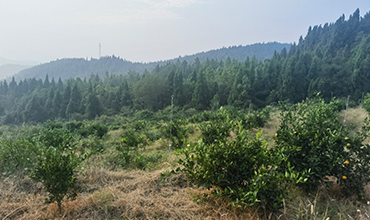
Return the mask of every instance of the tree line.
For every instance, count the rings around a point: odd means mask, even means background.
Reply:
[[[224,60],[207,59],[201,62],[198,58],[191,64],[184,60],[158,65],[151,71],[146,70],[142,73],[130,71],[126,74],[117,75],[107,72],[104,78],[96,74],[92,74],[88,77],[54,81],[46,75],[44,80],[34,78],[26,79],[16,82],[14,78],[10,83],[3,80],[0,84],[0,112],[2,124],[37,123],[57,119],[67,120],[71,118],[78,120],[95,118],[95,116],[121,114],[142,110],[157,111],[170,105],[172,95],[175,105],[184,109],[209,110],[228,105],[235,108],[248,108],[251,104],[256,107],[262,107],[280,101],[285,101],[293,103],[301,101],[312,94],[320,92],[324,99],[328,99],[350,95],[356,100],[361,99],[362,93],[370,91],[370,16],[368,12],[361,18],[358,9],[347,20],[342,16],[334,23],[310,27],[306,36],[299,38],[298,44],[293,44],[288,51],[285,47],[279,52],[275,51],[271,59],[267,59],[262,62],[255,57],[250,58],[240,61],[229,57]]]

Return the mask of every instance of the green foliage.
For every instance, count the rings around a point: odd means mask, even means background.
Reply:
[[[80,140],[79,139],[79,143],[82,149],[89,149],[90,151],[90,155],[98,153],[100,153],[104,152],[105,148],[104,144],[103,144],[101,139],[98,137],[94,135],[92,135],[85,138],[84,138]]]
[[[63,128],[63,123],[59,121],[54,121],[48,120],[43,124],[43,128],[44,127],[48,129]]]
[[[278,150],[269,150],[266,143],[260,139],[262,131],[258,133],[254,136],[239,123],[237,125],[232,121],[227,120],[222,124],[213,123],[217,130],[222,132],[217,140],[206,143],[202,138],[198,144],[188,143],[188,147],[177,151],[183,156],[178,161],[182,168],[177,168],[176,172],[182,172],[186,174],[189,180],[195,182],[198,186],[202,186],[210,189],[212,187],[212,192],[218,196],[227,196],[233,200],[232,204],[241,208],[248,206],[256,205],[266,212],[276,212],[282,207],[283,201],[288,195],[288,188],[305,181],[304,177],[307,172],[296,173],[286,160],[285,151],[295,151],[293,147],[282,148]],[[231,132],[232,130],[235,134],[235,138],[231,139],[222,137]],[[220,112],[220,118],[226,119],[225,112]],[[225,127],[226,122],[230,125]]]
[[[225,112],[221,106],[219,114],[215,114],[213,118],[209,122],[205,122],[199,125],[202,135],[202,139],[205,144],[208,145],[212,144],[214,142],[218,142],[226,139],[231,136],[230,135],[230,131],[232,124],[230,123],[230,119],[226,111]]]
[[[364,98],[362,105],[362,107],[368,111],[369,113],[370,111],[370,93],[367,93]]]
[[[327,177],[332,176],[336,177],[343,187],[343,191],[346,195],[356,193],[358,195],[362,193],[364,184],[367,184],[370,180],[370,169],[369,165],[370,157],[370,147],[361,143],[366,137],[366,133],[354,134],[350,133],[349,129],[340,122],[337,111],[338,101],[331,101],[328,105],[320,98],[309,99],[305,102],[294,105],[288,108],[282,103],[281,116],[281,124],[276,133],[275,137],[276,149],[281,149],[287,146],[295,146],[299,148],[299,151],[293,151],[288,154],[288,160],[298,173],[311,168],[312,173],[307,182],[300,185],[304,190],[309,191],[316,190],[319,186],[329,184]]]
[[[265,107],[267,108],[264,108],[260,111],[254,111],[249,114],[244,115],[246,114],[239,115],[239,117],[242,121],[243,125],[246,129],[257,128],[263,127],[270,117],[271,108],[269,107]]]
[[[173,120],[171,126],[171,123],[168,123],[162,130],[162,132],[166,138],[169,138],[170,134],[170,129],[171,131],[171,144],[173,147],[178,149],[182,147],[184,143],[184,140],[187,138],[188,134],[187,128],[185,125],[185,121],[183,120]]]
[[[73,120],[75,121],[71,121],[64,124],[64,126],[67,130],[68,129],[69,132],[73,132],[77,131],[84,126],[84,123],[80,121],[77,121]]]
[[[154,113],[152,111],[146,110],[140,110],[142,111],[138,111],[135,113],[135,117],[139,120],[152,120],[153,118]]]
[[[135,149],[139,147],[140,143],[141,145],[143,141],[143,138],[136,133],[133,129],[128,129],[130,130],[126,130],[123,134],[123,137],[121,141],[123,144],[124,145],[127,147],[135,148]]]
[[[50,146],[52,147],[65,149],[71,146],[71,144],[74,140],[73,134],[69,133],[67,129],[62,128],[48,129],[44,128],[46,129],[42,129],[38,135],[39,136],[33,137],[28,137],[31,138],[34,142],[38,142],[41,143],[46,146]]]
[[[41,182],[46,190],[49,194],[48,198],[45,201],[49,203],[57,202],[59,210],[61,214],[61,204],[64,198],[72,199],[76,198],[79,187],[76,177],[77,168],[82,161],[86,156],[82,154],[77,155],[74,149],[69,148],[65,148],[65,149],[42,145],[44,146],[40,146],[42,152],[37,157],[37,162],[35,166],[30,173],[30,178],[37,182]]]
[[[139,152],[137,152],[132,161],[132,166],[135,168],[141,169],[143,170],[154,167],[159,160],[162,159],[163,155],[163,153],[158,152],[156,153],[147,155],[143,153]]]
[[[95,123],[85,123],[84,126],[79,129],[78,132],[81,136],[86,137],[90,135],[95,135],[100,138],[102,138],[108,131],[108,126],[103,124]]]
[[[122,139],[116,147],[117,153],[117,162],[119,166],[128,168],[128,167],[132,168],[136,168],[145,170],[145,169],[153,167],[163,156],[163,154],[158,152],[153,154],[146,154],[145,151],[146,139],[145,135],[139,133],[133,129],[129,129],[123,132]]]
[[[82,151],[77,151],[75,137],[64,128],[64,125],[59,122],[48,121],[42,126],[27,126],[19,128],[21,135],[15,136],[20,139],[14,141],[8,140],[0,142],[0,170],[4,176],[22,170],[26,170],[30,178],[37,182],[41,182],[49,195],[45,202],[57,202],[60,212],[61,210],[61,204],[64,198],[72,199],[76,198],[79,187],[76,177],[78,167],[81,163],[89,155]],[[97,152],[96,146],[92,146],[89,142],[91,153]]]
[[[26,169],[33,166],[35,163],[35,157],[39,154],[39,150],[37,146],[30,142],[25,140],[12,141],[4,141],[0,142],[0,171],[2,175],[6,176],[15,172]]]
[[[188,118],[188,121],[192,123],[198,123],[210,120],[213,116],[214,115],[210,112],[208,111],[204,111],[199,114],[194,114]]]
[[[120,71],[115,75],[106,73],[105,78],[93,73],[85,81],[78,78],[62,82],[61,78],[56,83],[48,77],[53,77],[52,73],[43,80],[39,79],[46,77],[39,75],[35,78],[18,81],[12,79],[11,83],[0,82],[0,120],[2,124],[41,123],[49,119],[54,120],[87,119],[92,120],[102,115],[113,115],[130,116],[135,113],[136,119],[149,120],[162,119],[167,122],[170,116],[168,109],[160,115],[155,113],[170,106],[172,94],[175,107],[183,107],[185,111],[193,108],[199,110],[214,110],[227,104],[239,109],[245,109],[252,104],[259,108],[275,104],[279,101],[288,100],[293,103],[300,102],[313,93],[321,92],[324,99],[351,97],[350,106],[359,104],[362,94],[370,91],[370,34],[368,30],[369,14],[360,19],[357,9],[347,22],[342,16],[336,22],[321,26],[310,27],[305,37],[300,37],[298,45],[294,44],[280,51],[270,52],[270,57],[262,62],[257,56],[245,57],[241,60],[237,57],[220,56],[216,59],[206,59],[204,54],[193,62],[180,62],[183,58],[177,61],[159,64],[146,64],[156,69],[150,72],[150,68],[140,68],[142,72],[129,71],[126,75]],[[84,66],[95,71],[84,71],[85,73],[96,72],[96,65],[104,65],[108,71],[115,71],[122,63],[136,69],[140,64],[133,64],[113,56],[89,61],[82,59],[66,59],[46,64],[52,66],[57,64],[78,67]],[[209,121],[201,115],[190,117],[186,112],[185,117],[194,122]],[[245,47],[234,47],[217,50],[211,53],[223,53],[227,51],[240,51]],[[250,45],[250,48],[276,46],[276,42],[263,45]],[[175,113],[174,119],[183,118]],[[69,74],[57,71],[60,76]],[[40,64],[37,69],[46,67]],[[254,55],[261,51],[253,51]],[[244,123],[245,128],[250,126]]]
[[[147,121],[143,120],[137,120],[132,123],[132,128],[137,131],[141,131],[146,129],[148,125]]]
[[[135,130],[131,129],[127,129],[123,134],[123,136],[118,147],[117,145],[116,149],[119,151],[118,156],[120,159],[122,167],[123,166],[132,164],[133,161],[135,157],[139,152],[139,148],[143,141],[143,138],[140,136],[138,134]]]

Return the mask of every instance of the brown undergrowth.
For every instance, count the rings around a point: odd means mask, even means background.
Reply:
[[[115,172],[97,168],[91,168],[83,173],[79,178],[85,187],[80,195],[73,201],[65,201],[62,205],[62,214],[60,215],[56,204],[44,204],[45,193],[38,189],[40,186],[31,182],[27,177],[20,179],[8,179],[1,186],[0,219],[258,219],[256,213],[243,211],[236,209],[229,205],[229,200],[220,198],[216,199],[211,199],[198,203],[192,199],[194,194],[202,194],[205,192],[189,184],[184,175],[175,175],[160,183],[160,173],[165,170],[159,170],[152,172],[148,172],[136,170],[127,173],[121,172]]]
[[[21,219],[102,219],[214,219],[269,219],[269,216],[259,218],[258,213],[252,208],[244,210],[236,209],[229,204],[229,200],[225,198],[207,198],[200,202],[196,201],[205,193],[210,193],[207,190],[195,187],[186,181],[186,177],[182,175],[173,175],[162,183],[160,174],[170,167],[176,166],[176,161],[178,157],[172,154],[170,164],[166,162],[158,164],[150,171],[132,170],[125,170],[107,163],[114,163],[114,150],[108,150],[103,154],[93,155],[84,165],[86,169],[78,177],[82,184],[82,193],[73,201],[65,201],[62,205],[62,214],[60,215],[56,204],[44,204],[44,199],[47,195],[42,189],[42,184],[36,184],[21,172],[12,176],[0,179],[0,220]],[[332,188],[330,192],[321,191],[314,195],[303,194],[299,189],[292,191],[290,199],[285,202],[282,215],[274,216],[278,219],[329,219],[370,219],[370,207],[367,203],[370,199],[370,186],[366,186],[365,200],[359,201],[354,198],[342,198],[339,188]],[[347,121],[359,129],[363,120],[367,116],[367,112],[362,109],[350,109],[347,115]],[[271,118],[267,124],[259,130],[264,130],[263,135],[272,136],[279,125],[278,112],[271,113]],[[168,141],[160,139],[147,147],[147,153],[159,151],[168,153]],[[121,135],[120,131],[111,132],[107,144],[115,145]],[[199,135],[199,131],[195,131],[189,139],[194,141]],[[168,158],[167,153],[164,162]]]

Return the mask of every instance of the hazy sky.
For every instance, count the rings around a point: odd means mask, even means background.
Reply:
[[[31,60],[46,62],[57,59],[77,57],[82,58],[99,57],[99,42],[102,46],[102,55],[116,55],[131,61],[145,62],[163,60],[224,47],[274,41],[289,43],[297,41],[300,35],[305,36],[308,27],[329,22],[335,22],[343,13],[347,18],[359,7],[361,16],[370,11],[370,0],[364,0],[103,0],[0,0],[0,57],[16,60]]]

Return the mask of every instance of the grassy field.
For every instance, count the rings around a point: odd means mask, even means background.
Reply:
[[[60,214],[56,204],[45,204],[44,199],[47,195],[42,189],[42,185],[34,182],[22,172],[16,173],[0,180],[0,219],[137,219],[246,219],[370,219],[370,206],[368,200],[370,196],[370,186],[366,186],[366,192],[362,201],[357,201],[353,198],[340,198],[340,187],[335,185],[329,190],[320,189],[314,194],[305,194],[297,188],[292,189],[291,197],[284,202],[284,208],[279,216],[270,216],[255,212],[257,207],[252,207],[242,210],[231,206],[229,200],[224,198],[215,198],[199,199],[207,190],[195,186],[188,182],[184,175],[174,175],[160,183],[161,173],[176,167],[177,156],[172,154],[168,163],[168,140],[160,139],[149,143],[144,152],[145,156],[158,155],[159,161],[148,166],[145,170],[133,169],[126,169],[117,164],[114,146],[118,143],[123,131],[119,130],[109,131],[103,141],[103,145],[110,146],[101,154],[95,154],[84,162],[78,177],[82,184],[82,191],[74,201],[65,201],[62,205],[62,214]],[[360,128],[363,120],[368,114],[364,109],[357,108],[348,110],[347,117],[347,125],[353,127],[353,132]],[[273,143],[272,137],[279,125],[278,112],[272,112],[270,121],[261,129],[269,143]],[[193,123],[194,130],[188,139],[195,141],[200,137],[200,132]],[[340,116],[344,116],[343,110]]]

